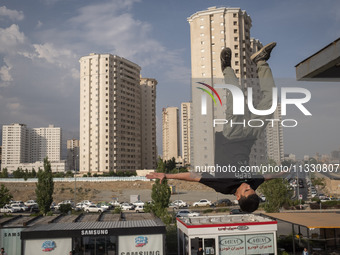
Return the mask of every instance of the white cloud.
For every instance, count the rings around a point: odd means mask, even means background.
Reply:
[[[1,45],[0,49],[0,53],[16,53],[16,50],[19,45],[24,43],[25,41],[25,37],[24,33],[20,32],[19,26],[15,24],[13,24],[9,27],[4,29],[0,27],[0,45]]]
[[[1,6],[0,9],[0,17],[4,17],[8,18],[13,21],[20,21],[24,19],[24,15],[22,11],[12,10],[6,8],[8,7],[4,6]]]
[[[43,24],[39,19],[36,26],[36,28],[41,28]]]
[[[3,65],[0,69],[0,87],[7,87],[9,84],[13,79],[10,73],[10,71],[12,68],[12,66],[5,61],[5,65]]]
[[[69,65],[69,60],[72,59],[72,60],[76,58],[76,55],[71,52],[70,50],[62,48],[58,48],[56,47],[51,43],[47,43],[43,44],[34,44],[33,46],[37,54],[35,57],[43,59],[52,64],[58,65],[60,67],[68,67]]]

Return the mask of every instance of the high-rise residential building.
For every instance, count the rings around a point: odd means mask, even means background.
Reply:
[[[140,72],[141,68],[136,64],[128,60],[121,57],[109,54],[97,54],[93,53],[80,59],[80,153],[79,161],[80,167],[80,172],[90,172],[94,173],[114,171],[132,171],[141,168],[141,99]]]
[[[280,121],[274,121],[269,123],[266,128],[267,140],[267,153],[268,159],[274,160],[279,166],[285,157],[284,154],[283,133],[283,128],[281,124],[282,119],[281,112],[281,107],[279,102],[278,105],[276,109],[272,118],[273,119],[278,120]]]
[[[157,80],[150,78],[141,78],[140,82],[141,90],[141,154],[141,169],[155,169],[157,166],[157,158],[156,135],[156,90]]]
[[[181,133],[182,141],[181,139],[182,145],[182,156],[183,164],[186,165],[190,165],[190,136],[191,132],[190,127],[190,118],[191,114],[190,113],[191,103],[187,102],[185,102],[181,104]]]
[[[17,123],[9,125],[3,125],[2,130],[2,144],[3,148],[2,159],[2,168],[6,168],[7,165],[23,163],[28,163],[30,158],[29,145],[29,130],[25,124],[20,124]]]
[[[25,124],[14,123],[16,124],[4,125],[2,137],[3,145],[3,155],[1,168],[7,168],[10,172],[18,168],[29,169],[41,167],[45,157],[47,157],[50,162],[54,164],[53,167],[57,167],[56,171],[64,171],[64,162],[61,162],[61,139],[62,137],[61,128],[50,125],[47,127],[29,129]],[[52,169],[53,172],[56,169]]]
[[[77,139],[69,139],[71,140],[67,140],[67,169],[73,171],[71,170],[75,170],[78,171],[79,167],[79,149],[80,151],[79,144],[79,140]]]
[[[229,47],[232,51],[232,58],[231,65],[239,79],[239,86],[244,92],[248,86],[253,87],[255,102],[260,99],[259,90],[259,85],[256,79],[257,76],[255,64],[249,59],[253,51],[260,46],[259,40],[250,39],[250,29],[252,25],[252,21],[249,15],[243,10],[239,8],[212,7],[205,10],[197,12],[188,18],[190,26],[191,50],[192,95],[192,104],[191,111],[192,118],[191,133],[191,165],[196,166],[210,166],[214,165],[214,132],[223,130],[223,125],[217,125],[214,129],[213,124],[213,119],[225,119],[226,89],[216,89],[221,96],[222,107],[211,100],[207,102],[205,116],[201,111],[201,103],[202,91],[196,88],[199,86],[198,82],[203,82],[211,86],[224,83],[220,59],[220,53],[223,48]],[[253,148],[250,157],[250,164],[254,164],[265,160],[266,153],[264,138],[262,138],[261,147],[260,151]]]
[[[30,129],[30,151],[31,149],[30,158],[30,162],[43,161],[47,155],[49,161],[54,162],[61,160],[61,147],[62,135],[60,127],[54,127],[54,125],[49,125],[49,127],[45,127],[37,128]]]
[[[168,108],[163,108],[162,115],[162,119],[163,141],[163,160],[169,160],[173,158],[173,157],[177,160],[180,155],[180,140],[179,117],[179,111],[177,107],[166,107]]]

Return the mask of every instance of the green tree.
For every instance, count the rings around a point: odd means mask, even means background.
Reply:
[[[166,179],[163,180],[161,184],[158,178],[153,185],[152,190],[151,199],[152,197],[152,204],[147,205],[145,210],[146,212],[151,211],[158,217],[166,224],[170,224],[172,220],[172,216],[168,213],[167,209],[169,204],[171,193],[170,187],[169,187]]]
[[[281,178],[278,178],[267,181],[260,186],[260,191],[264,194],[266,198],[266,202],[264,208],[267,213],[279,212],[280,208],[286,203],[290,203],[289,202],[291,195],[291,193],[288,188],[288,184],[286,180]]]
[[[160,156],[159,158],[158,156],[157,165],[157,172],[164,172],[165,170],[165,163]]]
[[[37,203],[41,212],[45,215],[50,211],[50,206],[53,201],[53,197],[54,185],[50,162],[49,162],[47,156],[44,160],[44,170],[39,170],[38,175],[38,182],[36,185],[36,191],[35,189],[37,199]]]
[[[10,201],[13,197],[8,189],[2,184],[1,183],[0,192],[0,207],[2,207],[10,202]]]
[[[3,168],[2,172],[0,173],[0,177],[3,178],[8,178],[8,172],[7,168]]]

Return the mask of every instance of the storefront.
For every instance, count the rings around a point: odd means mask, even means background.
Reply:
[[[165,236],[166,230],[164,224],[156,218],[152,219],[135,220],[84,222],[60,223],[54,223],[36,226],[26,229],[21,232],[22,250],[24,255],[28,255],[47,254],[51,255],[56,254],[68,254],[72,250],[73,254],[86,255],[127,255],[138,254],[159,255],[165,254]]]
[[[177,218],[178,236],[178,255],[196,255],[198,250],[202,248],[205,255],[242,255],[277,254],[276,241],[277,222],[266,217],[245,214],[241,215],[229,215]]]

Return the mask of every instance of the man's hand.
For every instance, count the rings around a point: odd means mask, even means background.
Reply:
[[[166,177],[165,173],[160,173],[152,172],[154,173],[147,174],[146,177],[148,179],[159,179],[160,181],[161,184],[162,182],[162,180],[166,178]]]

